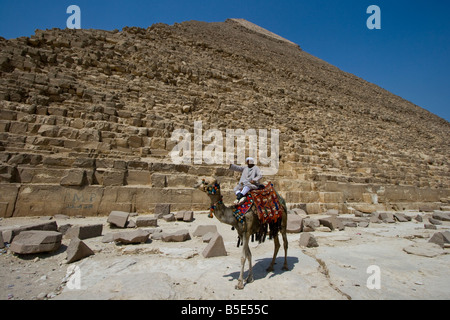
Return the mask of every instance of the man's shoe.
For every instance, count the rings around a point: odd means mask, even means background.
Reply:
[[[245,200],[246,197],[241,193],[239,193],[235,196],[237,196],[237,200],[234,201],[234,205],[238,205],[239,204],[244,200]]]

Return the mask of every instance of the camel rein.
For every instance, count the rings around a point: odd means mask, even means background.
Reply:
[[[210,212],[208,216],[209,218],[213,218],[213,217],[215,213],[215,208],[216,210],[217,205],[222,204],[223,204],[223,197],[219,197],[221,198],[216,202],[210,206]]]

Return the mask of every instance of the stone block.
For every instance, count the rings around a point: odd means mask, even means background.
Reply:
[[[91,199],[101,191],[97,188],[92,188],[86,187],[81,190],[74,188],[68,188],[57,185],[38,184],[40,185],[23,185],[20,189],[14,212],[14,217],[29,216],[36,216],[60,214],[67,214],[71,216],[78,215],[81,211],[85,214],[92,214],[97,211],[96,205],[95,201],[87,200],[87,198]],[[100,196],[95,200],[99,202]]]
[[[0,217],[5,218],[12,217],[14,208],[15,208],[15,204],[17,197],[19,189],[19,185],[11,184],[3,184],[5,185],[0,185]]]
[[[147,231],[142,229],[136,229],[138,230],[131,231],[121,232],[114,234],[113,239],[116,243],[117,242],[124,244],[128,244],[145,243],[148,239],[150,235],[151,234]]]
[[[439,211],[435,210],[432,215],[433,218],[438,220],[445,221],[450,221],[450,212],[446,211]]]
[[[151,183],[152,187],[157,188],[163,188],[167,187],[167,176],[163,174],[155,173],[151,175]]]
[[[440,233],[442,234],[442,235],[444,239],[444,243],[448,244],[449,242],[450,244],[450,231],[445,231]]]
[[[396,220],[400,222],[407,222],[411,220],[412,219],[408,216],[407,216],[404,214],[396,212],[396,213],[393,214]]]
[[[435,203],[422,203],[419,207],[419,211],[422,212],[432,212],[439,208],[439,205]]]
[[[11,229],[10,232],[6,232],[7,236],[4,235],[4,240],[9,243],[11,243],[15,236],[19,235],[21,232],[26,231],[57,231],[58,227],[56,221],[51,221],[47,222],[30,224]]]
[[[196,237],[201,237],[210,232],[214,232],[213,233],[217,232],[217,226],[215,225],[199,225],[195,230],[193,233],[193,236]]]
[[[41,126],[38,131],[38,134],[44,137],[56,137],[58,136],[59,128],[58,126],[50,125],[41,125]]]
[[[96,166],[96,161],[95,159],[87,158],[78,158],[73,162],[72,167],[77,168],[94,169]]]
[[[286,229],[287,233],[300,233],[302,230],[303,222],[303,218],[295,214],[288,214],[287,217],[287,225]]]
[[[127,228],[135,228],[137,227],[136,222],[135,220],[131,219],[129,220],[128,221],[126,227]]]
[[[381,223],[380,214],[377,212],[373,212],[374,213],[371,213],[370,217],[370,221],[368,222],[373,223]]]
[[[129,212],[134,211],[138,207],[132,205],[131,201],[135,196],[135,190],[130,188],[118,187],[107,187],[109,188],[104,188],[104,190],[98,210],[98,215],[104,215],[108,214],[112,211],[116,211]],[[142,188],[142,192],[148,193],[148,190]]]
[[[103,185],[106,186],[121,186],[125,184],[125,175],[126,171],[105,171],[103,175]]]
[[[181,221],[183,220],[185,211],[180,211],[182,212],[177,212],[175,215],[175,217],[177,221]]]
[[[57,231],[63,234],[63,236],[71,229],[72,225],[70,224],[63,224],[65,225],[60,225],[59,224],[58,229]]]
[[[307,213],[308,214],[317,214],[321,213],[321,209],[320,204],[316,203],[306,203],[305,207],[303,208]]]
[[[157,218],[160,218],[165,215],[169,214],[171,209],[171,205],[169,204],[156,204],[154,213]]]
[[[445,231],[447,232],[437,232],[430,238],[428,242],[430,243],[434,243],[438,245],[443,248],[445,247],[445,245],[450,243],[450,231]]]
[[[28,127],[28,123],[24,122],[11,122],[10,125],[9,132],[15,134],[22,134],[20,135],[26,134]]]
[[[332,230],[338,229],[339,231],[344,230],[345,227],[344,226],[341,220],[335,216],[329,216],[331,217],[320,218],[319,221],[322,225],[331,229]]]
[[[215,232],[209,232],[202,236],[202,242],[209,243],[210,241],[214,236],[217,232],[217,231]]]
[[[357,222],[355,221],[351,221],[345,220],[347,221],[343,221],[344,228],[345,227],[350,227],[354,228],[358,226]]]
[[[63,186],[82,186],[89,183],[88,182],[86,176],[86,172],[87,171],[74,169],[75,170],[69,170],[68,174],[61,179],[60,185]]]
[[[94,255],[94,252],[82,241],[78,238],[73,238],[70,242],[69,247],[68,245],[66,253],[67,255],[67,263],[72,263],[80,260],[89,256]]]
[[[136,221],[136,226],[139,227],[148,227],[152,226],[156,227],[157,225],[157,218],[155,217],[138,217]]]
[[[193,211],[185,211],[183,217],[183,221],[186,222],[192,222],[194,218],[194,216]]]
[[[103,243],[109,243],[114,241],[114,239],[115,233],[108,233],[104,235],[101,241]]]
[[[191,186],[195,185],[198,181],[198,177],[196,176],[191,176],[175,174],[171,174],[173,175],[167,175],[166,178],[166,182],[165,187],[174,188],[186,188],[186,186]]]
[[[79,238],[81,240],[97,237],[98,237],[102,235],[103,225],[101,224],[97,224],[93,225],[80,225],[72,226],[65,234],[66,237],[71,239],[75,238]]]
[[[168,222],[176,221],[175,215],[173,213],[169,213],[171,214],[165,215],[162,217],[166,222]]]
[[[388,212],[379,212],[379,217],[383,222],[388,223],[395,223],[394,215],[392,213]]]
[[[5,247],[5,243],[3,238],[3,234],[0,230],[0,249],[1,249]]]
[[[367,228],[369,225],[369,221],[362,221],[358,222],[358,227]]]
[[[442,222],[436,219],[429,217],[428,220],[431,224],[436,225],[442,225]]]
[[[313,247],[317,247],[319,246],[317,241],[314,236],[314,235],[308,232],[303,232],[305,233],[302,233],[299,239],[299,246],[301,247],[305,247],[309,248]]]
[[[323,214],[337,216],[339,215],[339,210],[335,209],[329,209]]]
[[[343,193],[341,192],[320,192],[319,194],[319,198],[320,202],[325,203],[342,203],[343,201]]]
[[[191,239],[190,235],[188,230],[181,230],[171,233],[163,233],[161,240],[165,242],[183,242]]]
[[[226,251],[224,243],[223,238],[219,233],[215,233],[203,251],[202,254],[204,258],[210,258],[214,257],[227,256],[227,251]]]
[[[127,185],[150,185],[151,177],[150,179],[150,174],[148,171],[138,170],[128,170],[128,173],[126,179]]]
[[[353,206],[352,207],[357,210],[363,213],[372,213],[376,211],[377,211],[377,205],[371,204],[359,203],[355,203],[351,205]]]
[[[435,225],[431,224],[424,224],[424,228],[426,229],[433,230],[437,230],[437,227]]]
[[[137,136],[130,136],[127,141],[129,146],[133,148],[137,148],[142,147],[142,142],[143,142],[141,137]]]
[[[11,122],[7,121],[0,120],[0,132],[7,132],[9,131],[10,123]]]
[[[62,234],[58,232],[54,231],[49,231],[33,230],[31,231],[23,231],[18,235],[14,238],[10,246],[11,251],[17,254],[31,254],[47,252],[51,252],[57,250],[61,245],[62,238]]]
[[[119,211],[112,211],[109,216],[107,220],[107,222],[117,227],[121,228],[125,228],[128,220],[129,214],[130,213]]]
[[[313,231],[320,226],[320,223],[318,219],[306,218],[304,219],[303,220],[303,231],[306,232],[304,231],[308,232]]]

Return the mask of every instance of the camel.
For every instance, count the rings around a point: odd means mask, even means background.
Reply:
[[[234,206],[228,207],[222,201],[223,198],[220,191],[220,184],[215,180],[208,184],[204,180],[198,185],[198,189],[206,193],[210,199],[211,203],[211,213],[221,222],[230,225],[236,229],[239,237],[238,244],[239,247],[239,241],[242,241],[243,249],[241,259],[241,268],[238,283],[235,288],[241,290],[245,287],[243,278],[245,262],[248,260],[249,266],[249,271],[246,283],[253,283],[252,259],[252,255],[249,246],[250,237],[256,233],[260,237],[266,237],[260,234],[261,229],[261,224],[258,218],[257,210],[254,204],[245,215],[244,223],[240,223],[233,214],[234,210]],[[287,217],[287,209],[283,201],[283,212],[281,224],[279,230],[282,234],[285,256],[283,270],[288,270],[287,259],[288,242],[286,233]],[[280,247],[277,231],[271,232],[271,236],[274,240],[274,252],[272,260],[266,271],[271,273]]]

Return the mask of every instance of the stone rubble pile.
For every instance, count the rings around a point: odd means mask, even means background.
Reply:
[[[106,221],[113,229],[122,229],[122,231],[116,231],[103,234],[103,224],[81,225],[62,224],[58,226],[55,220],[22,226],[0,227],[0,245],[4,248],[6,243],[10,251],[20,255],[55,252],[60,249],[63,237],[71,240],[67,250],[67,263],[76,261],[95,253],[81,240],[102,237],[101,242],[106,243],[115,243],[119,245],[146,243],[147,241],[180,242],[191,240],[191,233],[186,229],[169,232],[164,232],[158,225],[156,216],[144,216],[136,218],[136,223],[131,223],[130,216],[135,215],[126,212],[112,211]],[[314,236],[315,232],[326,232],[341,231],[347,228],[361,227],[366,228],[373,223],[405,223],[413,220],[409,214],[395,212],[375,212],[371,214],[362,214],[340,216],[338,211],[330,210],[328,216],[313,218],[301,209],[294,209],[288,213],[287,233],[300,233],[299,243],[300,247],[315,247],[320,245]],[[203,242],[209,243],[203,252],[204,258],[227,255],[222,238],[218,233],[216,225],[199,225],[192,233],[192,237],[201,237]],[[415,217],[415,221],[423,222],[424,218],[429,221],[433,221],[433,226],[447,225],[450,220],[450,211],[436,211],[431,214],[420,214]],[[450,231],[446,231],[447,226],[431,236],[428,242],[436,245],[443,249],[450,248]],[[180,216],[179,221],[191,222],[193,218],[193,212],[181,212],[173,214],[168,212],[174,216]],[[420,245],[414,245],[404,251],[417,254],[423,249]],[[422,228],[427,229],[428,224],[424,223]],[[435,256],[433,252],[430,256]]]
[[[138,217],[135,223],[129,218],[135,214],[119,211],[112,211],[106,221],[112,229],[134,229],[130,231],[116,231],[103,234],[103,224],[81,225],[62,224],[58,226],[56,221],[50,221],[22,226],[0,227],[0,239],[1,249],[7,246],[10,251],[20,256],[23,255],[58,252],[61,246],[63,237],[71,240],[66,250],[68,264],[95,254],[93,250],[81,240],[102,237],[101,242],[106,243],[115,243],[119,245],[137,244],[159,239],[164,242],[182,242],[191,240],[191,236],[188,230],[180,230],[173,232],[163,232],[157,225],[157,215]],[[226,255],[222,238],[218,235],[216,225],[199,225],[192,235],[195,237],[202,237],[207,234],[211,234],[210,240],[215,240],[206,247],[203,253],[204,257],[212,257]],[[169,222],[174,221],[192,222],[194,218],[192,211],[184,211],[173,214],[169,208],[169,214],[160,215],[163,219],[169,215],[173,217],[177,216],[181,218],[165,220]],[[151,230],[146,227],[156,227]]]
[[[365,217],[359,214],[354,217],[339,217],[339,212],[330,211],[327,213],[333,213],[333,215],[317,219],[311,218],[302,209],[294,209],[288,216],[287,233],[301,233],[299,240],[299,246],[308,248],[320,246],[312,231],[329,232],[336,230],[342,231],[347,227],[360,227],[367,228],[370,223],[403,223],[412,221],[412,217],[404,213],[396,212],[375,212]],[[423,243],[415,244],[409,247],[405,248],[405,252],[429,257],[433,257],[445,253],[437,248],[443,249],[450,248],[450,231],[444,230],[434,233],[429,239],[427,244]],[[441,225],[445,221],[450,221],[450,211],[435,211],[431,214],[426,214],[426,219],[432,223],[435,229],[437,229],[435,225]],[[417,215],[414,219],[418,222],[423,222],[423,215]],[[422,228],[429,229],[429,224],[424,223]]]

